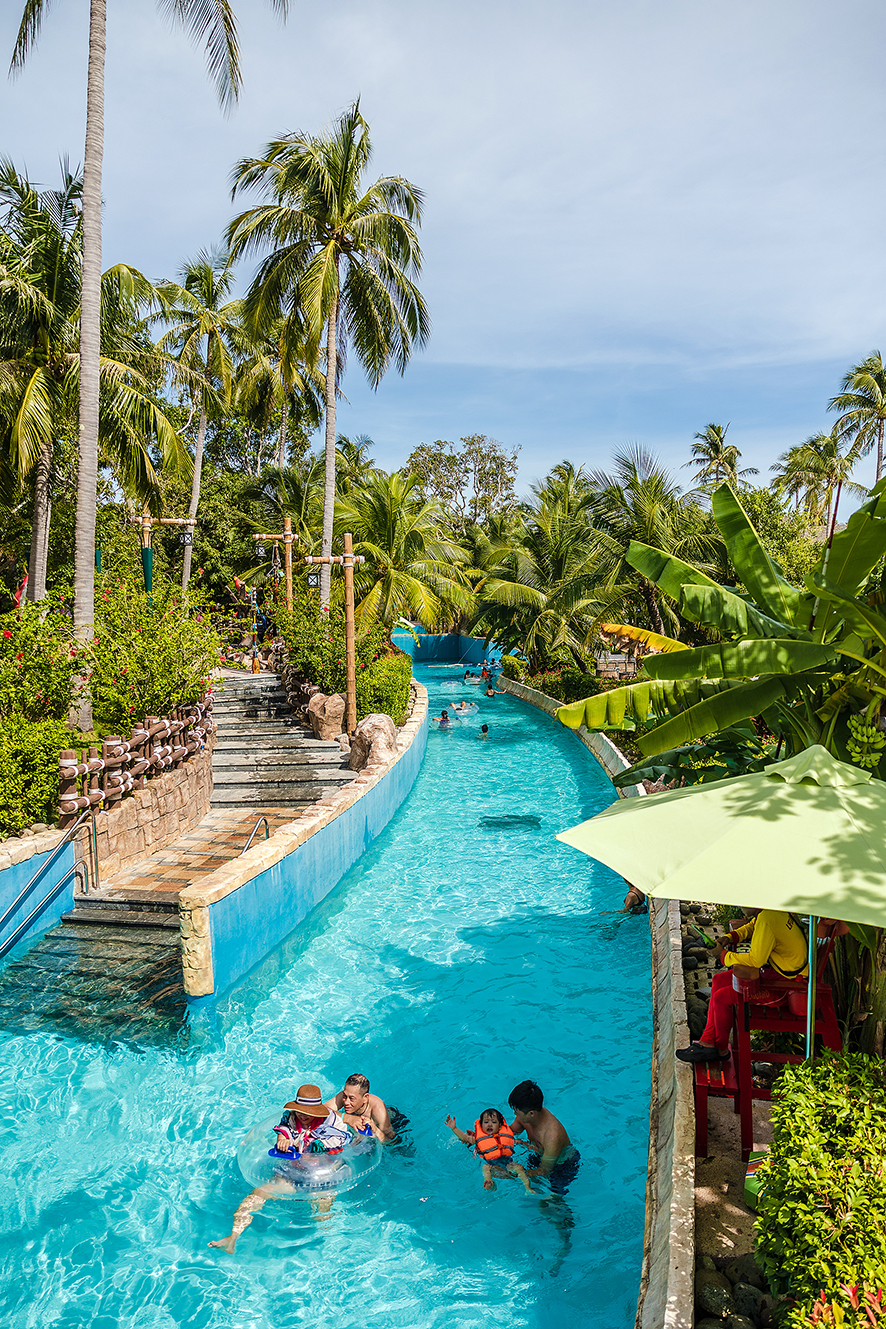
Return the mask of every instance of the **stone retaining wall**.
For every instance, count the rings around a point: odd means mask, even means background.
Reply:
[[[674,1047],[690,1042],[686,1018],[679,906],[677,901],[651,900],[653,1035],[649,1153],[647,1175],[644,1252],[635,1329],[693,1329],[695,1120],[692,1067],[675,1060]],[[607,735],[581,727],[573,732],[611,777],[631,765]],[[552,716],[563,703],[531,688],[501,676],[497,687]],[[617,792],[623,797],[646,795],[642,786],[636,785]]]
[[[100,877],[111,877],[134,866],[136,862],[172,843],[199,823],[209,809],[213,791],[212,752],[215,734],[207,737],[204,749],[176,768],[154,778],[109,810],[96,812],[96,827]]]

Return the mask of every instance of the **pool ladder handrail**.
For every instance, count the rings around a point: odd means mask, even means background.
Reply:
[[[265,827],[265,840],[267,841],[270,836],[269,824],[267,816],[261,815],[258,819],[250,834],[245,846],[241,853],[240,857],[249,849],[256,834],[263,821]]]
[[[38,915],[49,901],[62,890],[72,875],[82,874],[81,886],[84,895],[89,895],[89,872],[87,860],[83,860],[70,868],[31,912],[0,945],[0,958],[4,957],[24,934],[32,920]],[[0,928],[6,922],[20,900],[25,896],[32,885],[50,865],[57,851],[68,842],[62,841],[50,860],[42,867],[0,919]]]

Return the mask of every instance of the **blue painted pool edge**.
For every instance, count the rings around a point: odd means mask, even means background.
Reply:
[[[301,924],[315,906],[327,896],[384,829],[407,796],[417,776],[427,744],[428,712],[425,704],[425,713],[408,747],[388,772],[348,807],[280,860],[208,907],[214,990],[209,996],[188,996],[188,1010],[195,1015],[216,1003],[279,946]]]
[[[412,657],[416,664],[443,663],[474,665],[481,664],[484,658],[497,657],[500,653],[493,643],[487,646],[483,640],[457,633],[435,634],[418,633],[419,639],[417,643],[410,633],[404,630],[395,630],[392,634],[392,640],[399,649]]]
[[[13,953],[23,944],[43,935],[59,922],[62,914],[73,908],[76,879],[72,874],[60,893],[51,895],[55,888],[72,869],[79,858],[76,843],[70,842],[65,845],[52,867],[36,885],[33,891],[22,900],[0,932],[1,945],[39,903],[50,895],[23,935],[16,943]],[[49,842],[49,847],[43,851],[38,851],[0,868],[0,917],[4,914],[20,892],[48,859],[59,843],[62,834],[57,832],[38,837],[40,841]],[[9,854],[12,842],[8,841],[0,850],[0,860]],[[16,839],[16,850],[23,843]]]

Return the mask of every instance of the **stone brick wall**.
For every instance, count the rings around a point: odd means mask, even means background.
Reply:
[[[208,811],[213,791],[212,754],[215,738],[211,735],[204,749],[177,768],[152,779],[109,811],[99,811],[96,816],[97,845],[101,879],[106,879],[133,866],[140,859],[170,844],[194,827]]]

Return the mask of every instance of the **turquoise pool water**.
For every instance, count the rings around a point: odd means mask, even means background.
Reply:
[[[626,1329],[633,1323],[642,1250],[650,1052],[649,945],[646,919],[599,919],[597,911],[620,906],[619,882],[611,873],[552,839],[555,832],[608,805],[614,793],[596,764],[566,731],[510,697],[498,696],[452,733],[430,732],[426,759],[411,795],[380,839],[291,940],[224,1003],[216,1031],[197,1031],[187,1051],[110,1050],[50,1037],[0,1035],[0,1304],[7,1329],[291,1329],[344,1329],[357,1323],[387,1329],[587,1326]],[[234,1258],[206,1248],[208,1239],[228,1232],[231,1213],[246,1191],[233,1157],[243,1129],[285,1102],[303,1079],[331,1090],[357,1069],[411,1120],[403,1146],[393,1148],[366,1185],[336,1200],[329,1222],[316,1222],[302,1203],[271,1202],[241,1237]],[[565,1200],[533,1200],[513,1181],[484,1193],[477,1164],[443,1124],[448,1111],[469,1129],[481,1107],[505,1104],[515,1082],[534,1077],[581,1149],[582,1167]],[[477,690],[453,691],[454,670],[418,667],[434,706]],[[481,825],[482,818],[537,817],[540,825]],[[482,722],[490,724],[489,742],[475,739]]]

